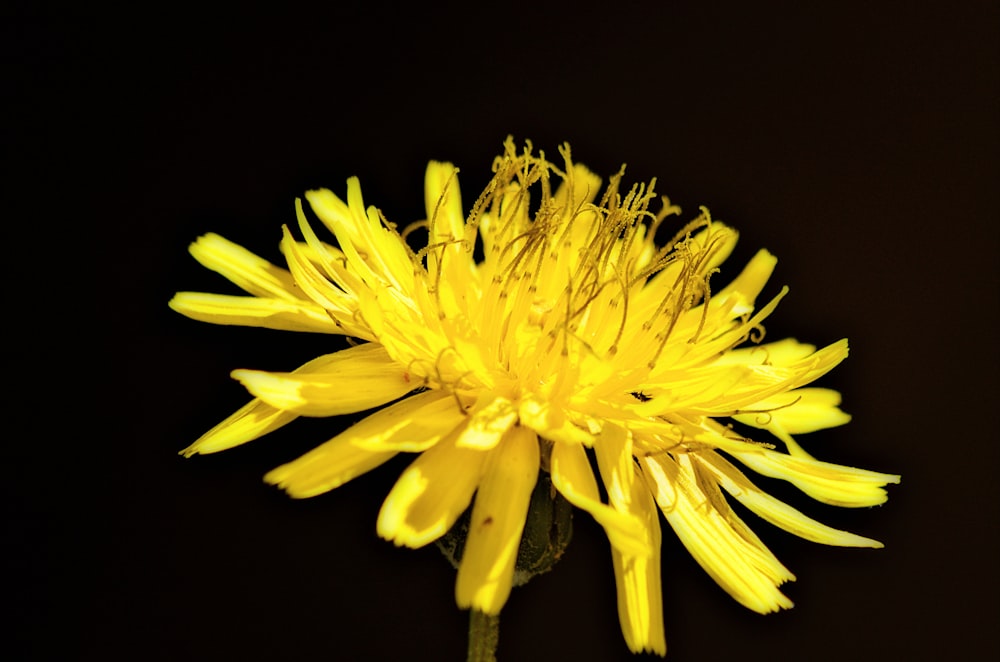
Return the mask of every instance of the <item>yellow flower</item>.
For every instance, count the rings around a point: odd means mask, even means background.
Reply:
[[[729,285],[716,290],[709,282],[736,242],[737,232],[702,213],[659,248],[654,237],[663,220],[679,211],[664,197],[659,211],[650,211],[654,182],[622,192],[620,171],[600,194],[600,180],[561,149],[559,165],[508,140],[488,186],[465,216],[454,165],[431,161],[425,179],[426,219],[399,231],[374,207],[365,207],[357,178],[348,179],[346,201],[325,189],[305,194],[314,214],[336,238],[336,246],[320,240],[297,200],[299,242],[286,226],[280,246],[290,269],[281,269],[215,234],[203,235],[190,248],[196,260],[242,287],[250,297],[178,292],[170,306],[199,321],[347,335],[364,341],[283,374],[241,369],[232,373],[255,398],[182,452],[187,455],[220,451],[262,436],[300,416],[332,416],[383,407],[307,454],[270,472],[265,479],[298,498],[329,491],[401,453],[418,453],[388,496],[378,516],[377,532],[397,544],[420,548],[444,535],[471,503],[471,524],[456,584],[457,605],[496,615],[507,600],[531,492],[541,469],[549,472],[556,490],[603,525],[611,543],[622,631],[630,650],[665,653],[661,598],[659,510],[702,567],[738,602],[762,614],[793,606],[777,587],[794,578],[730,508],[725,493],[771,523],[811,541],[841,546],[880,547],[879,542],[825,526],[759,490],[735,464],[787,481],[821,502],[848,507],[874,506],[886,500],[885,486],[899,477],[826,463],[810,457],[791,436],[847,423],[838,392],[807,386],[848,356],[844,339],[822,349],[790,339],[760,345],[763,322],[788,288],[755,311],[755,303],[777,260],[761,250]],[[785,448],[748,439],[738,431],[744,426],[766,430]],[[414,231],[427,232],[426,246],[415,253],[406,239]],[[603,501],[587,450],[594,456],[607,499]]]

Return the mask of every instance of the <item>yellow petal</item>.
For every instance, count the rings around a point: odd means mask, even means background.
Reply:
[[[734,419],[749,426],[767,430],[785,444],[790,455],[813,459],[795,440],[790,434],[806,433],[843,425],[851,421],[851,416],[838,408],[842,396],[837,391],[821,388],[800,388],[762,400],[752,406],[753,412],[733,416]]]
[[[413,396],[375,412],[347,430],[342,435],[349,437],[352,444],[369,451],[420,452],[428,449],[465,422],[467,418],[450,393],[431,389]]]
[[[316,214],[336,236],[339,244],[351,267],[369,287],[389,287],[409,291],[413,281],[413,263],[405,243],[398,234],[383,225],[377,211],[373,208],[365,209],[359,181],[355,176],[347,180],[347,206],[329,190],[308,191],[305,196]]]
[[[780,584],[795,578],[729,509],[721,495],[705,490],[710,487],[718,489],[714,484],[700,481],[685,453],[674,459],[665,455],[641,457],[643,472],[666,519],[693,557],[717,583],[741,604],[761,614],[792,607],[792,602],[777,589]]]
[[[777,262],[777,257],[765,250],[760,250],[754,256],[739,275],[725,287],[711,298],[720,306],[731,297],[736,297],[744,304],[734,309],[732,314],[737,315],[749,313],[753,308],[754,301],[772,274]]]
[[[615,572],[619,619],[624,637],[630,650],[635,653],[647,651],[665,656],[666,648],[663,622],[660,559],[661,534],[657,510],[649,490],[637,475],[638,471],[630,456],[626,470],[634,475],[626,482],[632,491],[625,501],[629,513],[644,525],[649,539],[650,554],[627,554],[612,545],[612,557]]]
[[[735,467],[713,451],[701,451],[695,456],[701,465],[713,474],[723,488],[750,510],[767,521],[789,532],[811,541],[823,544],[840,546],[880,548],[884,546],[878,541],[827,526],[810,518],[792,507],[762,491]]]
[[[843,425],[850,421],[851,417],[837,407],[841,401],[841,394],[834,390],[823,388],[799,388],[778,396],[765,399],[755,404],[754,408],[757,412],[734,416],[735,419],[750,426],[768,430],[775,429],[794,434],[806,433]]]
[[[377,411],[332,439],[294,461],[275,469],[264,478],[269,482],[278,484],[295,497],[313,496],[332,489],[388,460],[400,451],[423,450],[433,445],[450,432],[464,419],[450,395],[436,391],[426,391]],[[460,420],[444,415],[439,409],[441,403],[446,403]]]
[[[357,310],[357,296],[353,293],[349,293],[337,286],[320,270],[307,253],[294,238],[288,227],[282,227],[283,237],[281,243],[281,249],[287,260],[292,274],[303,293],[323,308],[339,318],[342,323],[348,321]]]
[[[775,342],[738,348],[726,352],[715,360],[715,365],[730,365],[734,364],[753,365],[766,365],[787,366],[814,353],[816,349],[815,345],[801,343],[794,339],[787,338]]]
[[[316,215],[323,223],[338,239],[345,237],[350,243],[356,243],[359,238],[358,230],[352,217],[351,208],[328,188],[308,191],[305,196]]]
[[[299,219],[300,228],[305,227],[309,231],[302,234],[315,238],[314,244],[307,241],[294,241],[296,250],[300,257],[310,263],[326,276],[344,292],[345,296],[356,301],[356,293],[365,287],[364,283],[350,268],[346,257],[340,249],[318,239],[305,218],[300,199],[296,199],[296,208],[297,216],[302,215]],[[279,247],[288,260],[286,251],[289,247],[282,243]]]
[[[508,399],[501,396],[486,394],[481,397],[475,408],[471,411],[468,424],[461,433],[456,443],[460,447],[473,448],[483,450],[487,450],[494,447],[518,419],[518,413],[514,404]]]
[[[713,365],[700,369],[666,371],[658,375],[653,387],[664,390],[652,399],[635,407],[636,412],[646,416],[664,415],[673,411],[684,410],[691,414],[714,416],[729,416],[737,414],[743,409],[756,410],[759,402],[812,382],[838,365],[847,355],[847,340],[841,340],[789,365],[783,366],[755,364],[745,365]]]
[[[621,512],[601,502],[596,482],[584,449],[579,444],[556,442],[553,446],[550,462],[551,478],[554,486],[573,505],[591,514],[597,522],[603,526],[612,545],[624,552],[639,556],[649,556],[651,551],[648,535],[642,522],[627,512]]]
[[[460,436],[457,432],[423,453],[404,471],[386,499],[378,516],[377,529],[379,535],[400,545],[416,548],[428,544],[445,534],[468,506],[479,483],[483,465],[488,453],[483,450],[458,447],[455,440]]]
[[[573,445],[593,446],[595,436],[587,429],[574,423],[558,408],[552,406],[540,397],[529,394],[521,399],[519,406],[519,417],[522,424],[532,428],[541,436],[552,441]]]
[[[395,456],[396,452],[372,452],[359,448],[351,443],[350,438],[342,434],[323,444],[295,460],[272,470],[264,478],[265,482],[276,485],[295,498],[307,498],[327,492],[379,466]]]
[[[788,481],[813,498],[828,504],[845,507],[865,507],[877,505],[886,502],[887,494],[883,486],[890,483],[900,483],[900,476],[881,473],[829,463],[805,457],[795,457],[763,448],[742,445],[723,448],[728,453],[753,470],[765,476],[783,479]]]
[[[278,409],[287,410],[306,416],[330,416],[357,412],[384,404],[404,395],[416,387],[405,367],[392,360],[382,345],[375,343],[366,343],[329,355],[327,364],[324,370],[307,374],[291,373],[277,373],[249,370],[237,370],[232,373],[252,394]]]
[[[443,242],[465,238],[465,216],[463,210],[457,173],[458,169],[451,163],[432,161],[427,166],[425,177],[425,206],[429,225],[430,243]]]
[[[633,484],[635,476],[633,468],[632,440],[627,430],[610,422],[605,424],[594,445],[594,449],[600,473],[607,491],[611,505],[618,511],[629,512],[633,491]]]
[[[179,453],[187,458],[195,454],[208,454],[226,450],[258,438],[281,427],[297,418],[297,414],[276,409],[255,398],[246,405],[207,432],[192,444]]]
[[[512,429],[496,448],[492,450],[473,508],[468,536],[459,569],[456,584],[456,600],[460,608],[473,608],[488,614],[498,614],[509,596],[515,564],[532,492],[539,472],[539,452],[537,436],[531,429],[519,426]]]
[[[231,448],[253,440],[277,429],[298,417],[294,412],[280,410],[255,398],[232,415],[211,429],[190,446],[180,453],[187,457],[197,453],[212,453]],[[312,360],[297,368],[293,373],[299,375],[321,372],[327,368],[333,355],[325,355]]]
[[[293,279],[288,271],[274,265],[244,248],[212,232],[198,238],[189,248],[192,255],[204,266],[219,273],[249,293],[257,296],[295,300],[300,298]]]
[[[178,292],[168,304],[173,310],[195,320],[217,324],[249,326],[293,331],[359,335],[360,329],[347,329],[337,324],[323,308],[309,301],[299,300],[222,295],[196,292]]]

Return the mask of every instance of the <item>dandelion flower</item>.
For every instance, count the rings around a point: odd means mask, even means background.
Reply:
[[[703,569],[738,602],[763,614],[793,606],[778,586],[794,577],[729,506],[729,497],[780,528],[817,543],[880,548],[879,542],[823,525],[759,489],[739,467],[787,481],[816,500],[841,507],[880,505],[896,476],[822,462],[807,454],[792,436],[844,424],[838,392],[809,386],[848,356],[846,339],[820,349],[791,339],[762,343],[764,321],[788,290],[759,305],[757,301],[777,259],[762,249],[726,287],[714,288],[714,276],[735,245],[738,233],[703,212],[660,247],[655,238],[662,223],[680,210],[654,194],[654,183],[622,188],[622,169],[601,192],[601,181],[562,147],[558,164],[508,139],[493,165],[494,177],[466,215],[454,165],[431,161],[425,177],[426,218],[400,231],[374,207],[365,207],[357,178],[348,179],[346,201],[327,189],[305,193],[310,209],[337,241],[322,241],[297,200],[297,233],[285,226],[280,244],[287,271],[212,233],[190,246],[195,259],[243,288],[250,296],[179,292],[169,305],[186,316],[207,322],[345,335],[357,341],[350,348],[319,357],[290,372],[233,371],[254,399],[181,453],[213,453],[256,439],[302,416],[325,417],[375,409],[361,421],[264,478],[296,497],[311,497],[331,490],[405,452],[417,455],[387,496],[377,519],[377,533],[399,545],[417,548],[441,538],[472,504],[470,527],[454,590],[459,607],[497,615],[508,598],[532,491],[542,470],[563,497],[603,526],[611,544],[621,629],[629,649],[665,654],[660,577],[660,513]],[[407,237],[425,231],[427,245],[414,251]],[[739,432],[751,427],[770,434],[765,442]]]

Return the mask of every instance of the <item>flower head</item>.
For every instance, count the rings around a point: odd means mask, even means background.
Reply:
[[[281,269],[216,235],[201,236],[190,248],[195,258],[246,290],[250,297],[178,292],[170,306],[189,317],[210,322],[347,335],[362,342],[284,373],[238,370],[232,373],[255,398],[184,451],[185,455],[220,451],[260,437],[301,416],[332,416],[383,407],[302,457],[268,473],[265,479],[299,498],[329,491],[401,453],[417,453],[384,502],[376,526],[381,537],[415,548],[439,539],[473,503],[468,536],[455,587],[458,605],[496,615],[507,600],[529,499],[540,470],[547,471],[558,493],[602,524],[611,543],[622,631],[631,650],[665,653],[659,571],[660,511],[700,565],[738,602],[762,614],[793,606],[777,587],[794,578],[729,507],[727,494],[767,521],[809,540],[833,545],[879,547],[879,542],[822,525],[756,487],[737,466],[789,481],[814,499],[845,507],[873,506],[887,499],[883,486],[899,477],[821,462],[808,455],[791,436],[847,423],[837,391],[807,386],[848,356],[844,339],[821,349],[789,339],[761,344],[764,321],[788,289],[758,307],[756,301],[777,261],[761,250],[726,287],[714,288],[714,276],[736,243],[737,233],[703,212],[660,247],[654,239],[663,221],[680,211],[665,198],[654,211],[654,183],[622,189],[620,171],[602,192],[600,178],[572,160],[566,145],[557,164],[509,141],[493,165],[494,177],[465,215],[454,165],[431,161],[425,179],[426,220],[399,230],[374,207],[365,207],[357,178],[348,180],[346,201],[327,190],[310,191],[304,197],[337,244],[321,241],[297,200],[298,238],[285,226],[281,246],[289,270]],[[751,440],[738,431],[746,426],[770,432],[769,441]],[[407,237],[426,231],[426,246],[414,251]]]

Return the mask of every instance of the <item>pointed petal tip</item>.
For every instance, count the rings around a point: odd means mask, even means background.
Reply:
[[[186,458],[190,458],[196,455],[205,455],[214,454],[231,448],[238,444],[220,444],[218,439],[214,436],[207,434],[187,447],[179,451],[178,454]]]

